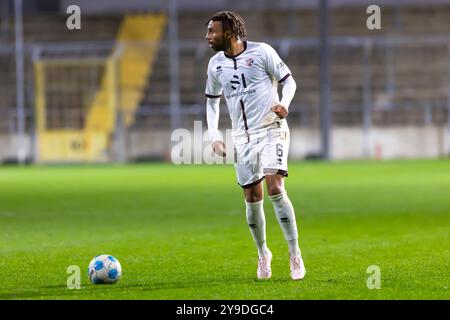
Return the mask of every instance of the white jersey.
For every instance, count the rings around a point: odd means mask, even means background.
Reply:
[[[235,57],[229,57],[222,51],[213,56],[209,61],[205,95],[210,98],[220,98],[224,94],[232,123],[233,137],[236,138],[256,134],[262,129],[268,128],[275,124],[280,123],[286,126],[285,119],[280,119],[270,108],[280,103],[277,89],[278,83],[281,83],[291,75],[290,70],[271,46],[265,43],[244,41],[244,51]]]

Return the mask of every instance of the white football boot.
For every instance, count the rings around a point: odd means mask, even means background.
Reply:
[[[261,280],[268,279],[272,278],[271,277],[271,265],[272,255],[271,251],[267,249],[268,253],[266,256],[261,257],[258,259],[257,278]]]
[[[293,256],[291,257],[290,258],[290,270],[291,278],[294,280],[300,280],[304,278],[306,271],[303,261],[301,257],[302,256]]]

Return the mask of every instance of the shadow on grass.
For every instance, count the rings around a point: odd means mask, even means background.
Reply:
[[[80,289],[69,289],[64,285],[43,286],[35,290],[0,293],[0,300],[18,299],[83,299],[83,295],[88,299],[98,299],[103,300],[109,298],[92,298],[93,295],[100,295],[106,293],[111,293],[111,299],[117,299],[115,294],[125,294],[128,290],[145,292],[165,290],[193,289],[198,288],[223,286],[224,282],[228,285],[241,285],[245,284],[252,285],[266,285],[271,283],[276,284],[291,282],[289,279],[279,278],[262,281],[259,281],[254,278],[245,277],[240,278],[202,279],[195,279],[191,281],[158,282],[147,284],[142,283],[128,284],[123,284],[119,283],[115,285],[110,284],[94,285],[92,284],[82,285]],[[71,298],[71,296],[76,296],[75,298]]]

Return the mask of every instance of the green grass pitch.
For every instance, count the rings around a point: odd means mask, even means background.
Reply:
[[[236,184],[233,166],[176,166],[168,164],[86,166],[0,167],[0,299],[306,299],[449,299],[450,225],[450,160],[418,161],[307,163],[290,163],[286,187],[296,211],[302,252],[307,270],[306,278],[298,283],[289,279],[287,246],[269,200],[265,198],[268,244],[274,255],[271,280],[262,282],[256,280],[256,250],[246,224],[242,191]],[[121,261],[124,274],[116,285],[95,285],[88,283],[87,264],[96,254],[110,253]],[[81,267],[81,290],[67,290],[67,268],[70,264]],[[367,289],[367,268],[372,265],[379,266],[381,273],[381,289]]]

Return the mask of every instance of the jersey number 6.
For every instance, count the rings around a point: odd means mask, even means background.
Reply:
[[[283,155],[283,145],[281,143],[277,143],[276,146],[276,152],[278,157],[282,157]]]

